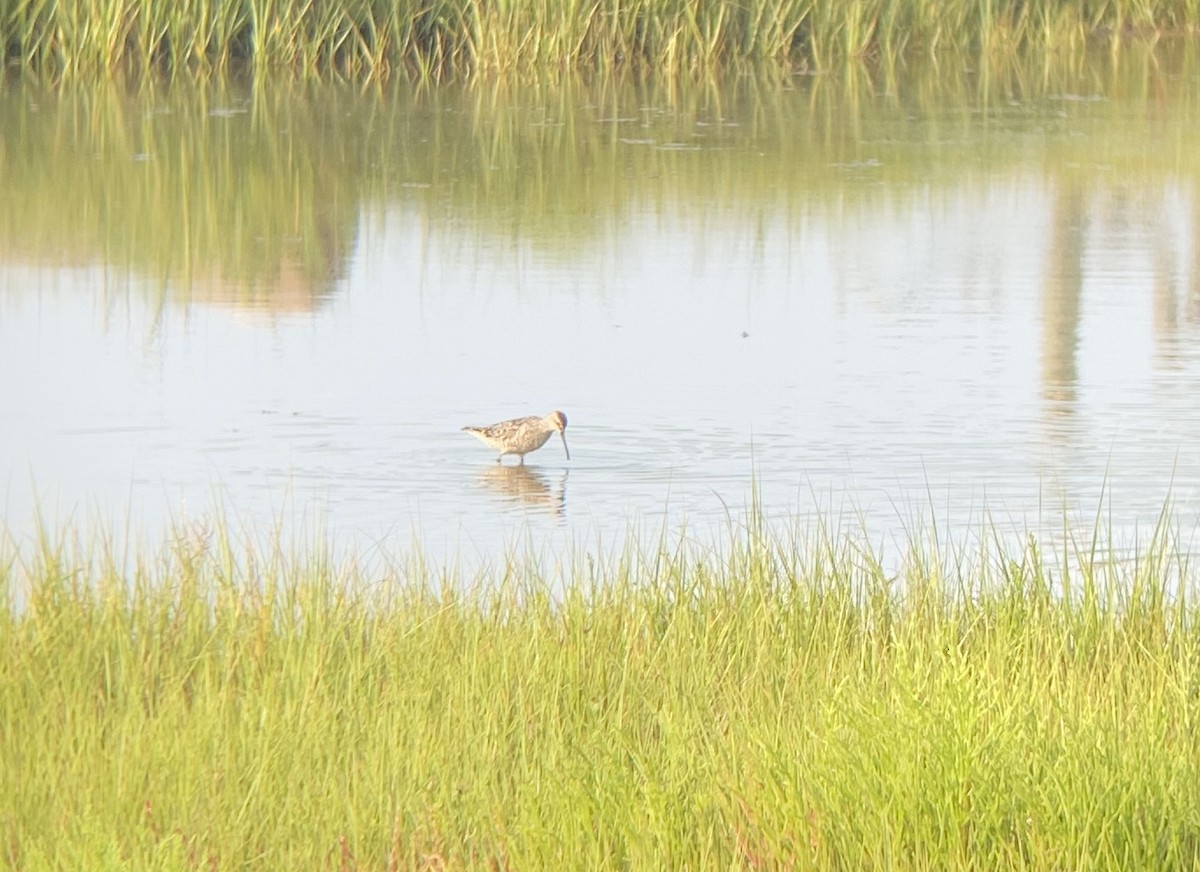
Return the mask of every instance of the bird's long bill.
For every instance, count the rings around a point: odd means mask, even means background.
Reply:
[[[567,459],[570,460],[570,454],[567,445],[564,432],[560,431],[560,436],[562,439]]]

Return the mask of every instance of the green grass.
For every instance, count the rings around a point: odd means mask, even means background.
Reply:
[[[1090,544],[1066,560],[1044,558],[1033,538],[1015,551],[991,540],[951,552],[919,537],[885,574],[882,555],[851,538],[810,529],[789,540],[753,522],[713,548],[678,536],[628,544],[616,555],[570,554],[555,563],[514,555],[476,574],[433,573],[417,558],[388,571],[369,572],[319,550],[291,557],[271,542],[235,545],[228,534],[179,533],[157,553],[118,554],[103,540],[60,539],[4,548],[0,648],[0,865],[15,869],[436,869],[451,868],[1192,869],[1200,857],[1200,643],[1197,576],[1180,535],[1165,521],[1133,560],[1100,559]]]
[[[738,4],[715,0],[360,0],[320,3],[297,0],[16,0],[0,6],[0,57],[28,68],[89,77],[122,69],[212,72],[248,65],[256,70],[287,69],[301,76],[336,74],[371,78],[402,69],[423,74],[488,70],[580,68],[603,69],[631,65],[678,71],[729,63],[826,64],[850,58],[950,50],[972,52],[1028,46],[1061,49],[1129,33],[1193,32],[1200,21],[1200,0],[991,0],[747,0]]]

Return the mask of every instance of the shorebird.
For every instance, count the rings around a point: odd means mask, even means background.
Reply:
[[[462,427],[464,431],[470,433],[498,452],[497,463],[506,455],[519,455],[522,466],[525,455],[543,446],[553,432],[558,432],[561,436],[568,461],[570,456],[565,437],[567,418],[561,411],[554,411],[544,417],[530,416],[507,420],[483,427]]]

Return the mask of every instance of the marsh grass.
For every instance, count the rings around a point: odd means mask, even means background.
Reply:
[[[43,537],[37,548],[7,544],[0,564],[8,607],[0,611],[0,861],[9,868],[897,868],[1189,868],[1200,856],[1199,648],[1195,570],[1168,519],[1130,561],[1108,557],[1090,540],[1067,559],[1044,559],[1035,540],[1009,551],[987,533],[965,550],[917,535],[888,575],[882,553],[818,525],[789,539],[754,517],[714,547],[679,537],[631,541],[611,556],[579,551],[555,562],[513,557],[474,575],[429,569],[419,558],[373,575],[318,548],[291,556],[274,541],[239,545],[228,532],[181,531],[157,553],[120,554],[103,540]]]
[[[6,5],[0,16],[0,54],[24,67],[71,75],[109,73],[119,69],[218,72],[248,66],[256,70],[286,69],[303,76],[335,74],[372,78],[402,69],[427,75],[484,70],[580,68],[607,69],[633,64],[674,72],[731,63],[826,65],[844,59],[918,52],[1007,50],[1030,45],[1059,50],[1130,33],[1157,34],[1195,31],[1199,0],[1113,0],[1064,4],[1058,0],[943,0],[750,0],[736,4],[713,0],[454,0],[344,0],[332,4],[278,0],[24,0]]]

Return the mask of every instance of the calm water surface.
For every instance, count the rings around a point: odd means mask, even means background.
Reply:
[[[769,517],[806,525],[817,513],[887,543],[930,515],[944,531],[976,531],[986,511],[1006,530],[1057,531],[1064,513],[1086,526],[1103,503],[1105,522],[1122,534],[1149,531],[1169,492],[1188,533],[1200,501],[1200,57],[1189,48],[982,71],[951,63],[911,70],[677,84],[622,81],[386,87],[377,91],[334,86],[91,87],[54,89],[10,80],[0,87],[0,488],[5,526],[20,540],[32,534],[36,516],[134,529],[153,540],[167,524],[225,515],[250,528],[308,529],[316,522],[355,548],[491,559],[515,541],[551,547],[622,541],[629,529],[719,528],[750,501],[753,481]],[[555,439],[520,468],[498,467],[491,452],[458,428],[555,408],[569,415],[570,462]]]

